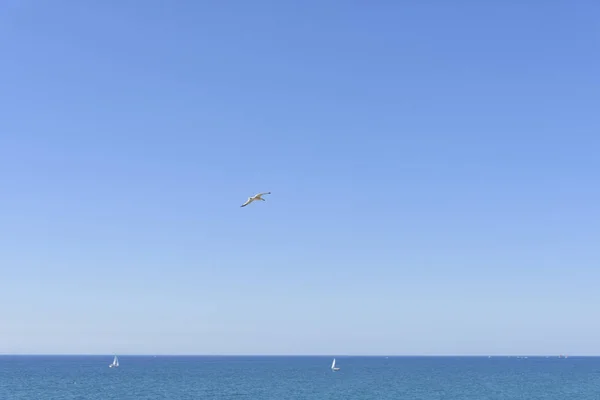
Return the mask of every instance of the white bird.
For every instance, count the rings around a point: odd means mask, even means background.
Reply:
[[[265,201],[266,200],[261,197],[266,194],[271,194],[271,192],[263,192],[265,193],[260,193],[248,198],[248,200],[240,207],[244,207],[254,201],[259,200]]]

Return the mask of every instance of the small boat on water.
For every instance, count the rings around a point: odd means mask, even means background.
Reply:
[[[115,354],[115,356],[112,363],[109,366],[109,368],[114,368],[119,367],[119,362],[117,357]]]
[[[339,371],[340,368],[336,367],[336,360],[334,357],[331,367],[332,371]]]

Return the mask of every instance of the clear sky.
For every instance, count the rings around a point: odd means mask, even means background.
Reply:
[[[600,34],[598,1],[483,2],[479,1],[124,1],[7,1],[0,8],[0,353],[235,354],[600,354]],[[266,201],[239,208],[249,195],[272,190]]]

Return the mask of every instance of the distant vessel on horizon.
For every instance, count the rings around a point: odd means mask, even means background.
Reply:
[[[339,371],[340,368],[339,368],[335,366],[336,364],[336,360],[334,357],[331,367],[332,371]]]
[[[115,354],[113,361],[109,366],[109,368],[114,368],[119,367],[119,362],[117,357]]]

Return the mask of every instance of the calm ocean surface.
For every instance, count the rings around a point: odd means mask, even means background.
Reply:
[[[341,370],[337,372],[330,371],[331,357],[183,357],[119,356],[120,368],[108,369],[112,356],[0,356],[0,400],[133,399],[233,399],[239,400],[304,399],[308,400],[419,399],[426,400],[441,399],[454,400],[463,399],[484,400],[488,399],[559,400],[600,400],[600,358],[554,358],[461,357],[337,357],[337,363]]]

